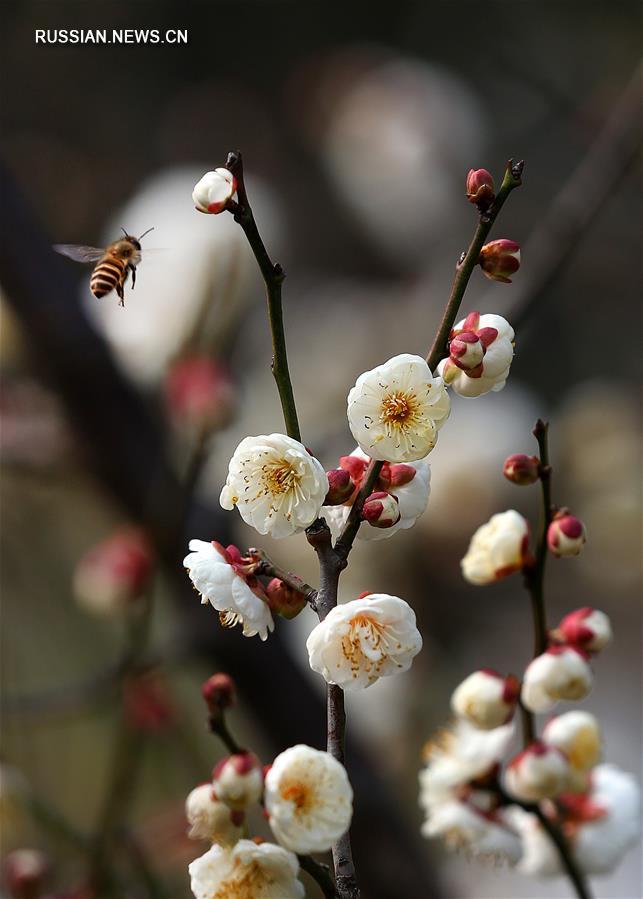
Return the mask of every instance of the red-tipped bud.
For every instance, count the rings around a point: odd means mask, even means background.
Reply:
[[[354,484],[358,485],[362,480],[368,464],[368,460],[363,459],[356,456],[348,455],[350,456],[341,456],[339,462],[340,468],[348,472]]]
[[[213,772],[213,787],[217,798],[231,808],[241,811],[251,804],[259,800],[262,794],[264,780],[263,767],[257,756],[249,752],[244,752],[226,757],[218,763]]]
[[[304,593],[285,583],[280,578],[273,578],[265,588],[265,593],[267,597],[269,606],[272,612],[290,620],[297,616],[307,606],[307,599]]]
[[[449,352],[452,362],[460,369],[466,371],[471,371],[479,367],[484,358],[485,352],[485,348],[479,336],[472,331],[462,331],[452,338],[449,344]]]
[[[211,718],[220,718],[224,711],[235,705],[235,685],[233,680],[228,674],[222,673],[216,673],[206,680],[202,685],[201,691],[209,712]]]
[[[558,748],[550,746],[537,739],[510,761],[505,773],[505,783],[510,794],[525,802],[538,802],[547,798],[554,798],[566,788],[569,779],[570,767],[566,756]]]
[[[505,283],[511,283],[510,276],[520,268],[520,245],[510,239],[500,239],[490,242],[482,247],[479,259],[479,263],[484,273],[488,278]]]
[[[98,615],[107,616],[119,614],[141,596],[149,584],[153,566],[152,552],[145,535],[139,530],[131,528],[119,531],[90,549],[81,559],[75,569],[73,584],[76,600],[85,610]]]
[[[329,490],[324,501],[324,505],[339,505],[348,501],[355,490],[355,486],[351,478],[349,471],[343,468],[339,468],[326,472],[329,485]]]
[[[579,647],[590,652],[597,652],[603,649],[610,641],[612,637],[612,630],[609,617],[602,611],[588,607],[583,607],[575,610],[564,617],[552,636],[559,637],[565,642]]]
[[[236,403],[236,391],[231,377],[227,369],[207,356],[195,355],[182,358],[173,363],[168,372],[165,383],[165,400],[169,415],[177,426],[201,430],[210,430],[223,427],[229,422]]]
[[[476,170],[471,169],[467,175],[466,184],[466,191],[467,199],[472,203],[479,206],[487,206],[491,204],[495,198],[495,185],[491,174],[485,169],[481,168]]]
[[[391,477],[390,481],[390,485],[392,488],[405,486],[413,480],[416,474],[416,468],[412,465],[404,463],[390,465],[390,473]]]
[[[388,528],[394,526],[400,519],[400,514],[398,501],[396,497],[386,492],[381,491],[373,493],[365,500],[362,511],[362,518],[374,527],[383,528]]]
[[[547,543],[550,550],[557,557],[575,556],[579,554],[586,540],[586,532],[583,523],[577,518],[569,514],[567,510],[561,510],[550,524],[547,533]]]
[[[513,454],[505,460],[503,468],[503,473],[506,478],[513,483],[521,486],[530,485],[536,482],[539,478],[540,466],[539,459],[534,456],[529,456],[525,454]]]
[[[237,188],[236,180],[233,175],[228,169],[222,167],[206,173],[195,186],[192,195],[195,207],[200,212],[214,214],[222,212],[230,202]]]
[[[42,852],[32,849],[18,849],[7,855],[3,867],[4,880],[9,896],[13,899],[36,899],[42,895],[49,869],[49,865],[46,858]]]

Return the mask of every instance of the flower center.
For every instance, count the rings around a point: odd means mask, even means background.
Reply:
[[[305,785],[300,782],[297,782],[285,787],[281,791],[281,795],[284,800],[294,803],[296,814],[303,813],[310,807],[312,797],[310,789]]]
[[[219,616],[221,625],[226,628],[232,628],[243,620],[237,612],[231,610],[228,610],[219,612]]]
[[[254,861],[248,864],[243,864],[239,859],[235,859],[233,872],[231,876],[220,882],[217,891],[212,895],[212,899],[251,899],[262,894],[263,889],[274,884],[274,880],[267,871],[262,868],[258,862]]]
[[[262,478],[265,489],[271,496],[279,496],[290,492],[295,489],[301,480],[301,476],[287,461],[282,459],[275,462],[265,464],[262,468],[263,477]]]
[[[405,428],[417,417],[417,399],[415,393],[406,393],[402,391],[396,391],[385,396],[381,404],[380,417],[380,421],[385,425],[395,428]]]

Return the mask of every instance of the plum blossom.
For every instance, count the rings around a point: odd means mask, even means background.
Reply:
[[[573,710],[561,715],[552,717],[543,728],[542,738],[544,742],[564,752],[571,766],[570,779],[570,789],[584,791],[588,772],[598,764],[601,754],[601,731],[596,717],[585,710]]]
[[[230,546],[226,549],[214,541],[210,543],[195,539],[189,542],[190,553],[186,556],[183,562],[196,589],[201,595],[202,604],[209,602],[218,613],[222,624],[227,627],[241,624],[244,636],[260,635],[261,640],[267,640],[268,632],[274,630],[274,622],[259,582],[253,576],[244,574],[242,557],[236,547]]]
[[[252,804],[259,801],[263,793],[264,781],[263,768],[258,758],[252,752],[241,752],[229,756],[221,760],[214,768],[212,778],[212,784],[216,797],[232,809],[242,811]]]
[[[226,483],[221,492],[220,501],[223,508],[230,510],[236,506],[245,522],[253,527],[261,534],[269,534],[276,538],[286,537],[303,530],[315,520],[319,513],[329,489],[327,476],[322,466],[301,443],[285,435],[273,434],[245,438],[237,447],[229,464],[229,471]]]
[[[301,744],[290,748],[278,755],[266,775],[265,790],[265,804],[272,830],[281,846],[298,853],[325,852],[349,829],[352,813],[353,792],[343,765],[327,753]]]
[[[558,796],[567,786],[570,772],[568,759],[562,751],[539,740],[529,743],[526,749],[512,759],[505,772],[505,782],[508,792],[515,797],[525,802],[536,802]]]
[[[514,676],[504,677],[490,669],[482,669],[472,673],[456,688],[451,698],[451,705],[454,713],[467,720],[476,727],[485,730],[496,728],[509,722],[514,712],[520,689],[518,680]]]
[[[579,555],[586,540],[586,530],[582,522],[574,516],[569,514],[567,510],[561,510],[549,525],[547,533],[547,543],[551,552],[559,558]]]
[[[496,392],[502,390],[506,383],[514,353],[514,330],[504,318],[498,315],[473,312],[457,324],[451,332],[449,343],[450,356],[439,363],[437,371],[447,386],[452,387],[457,394],[464,397],[477,397],[492,391]]]
[[[200,212],[214,214],[222,212],[226,207],[236,191],[236,181],[232,173],[227,168],[218,168],[213,171],[207,172],[194,187],[192,196],[196,209]]]
[[[193,861],[188,868],[191,880],[191,888],[195,899],[213,899],[217,897],[234,897],[238,899],[303,899],[305,892],[304,885],[298,880],[299,864],[295,855],[283,848],[272,843],[265,842],[258,844],[251,840],[244,839],[239,841],[230,849],[215,844],[203,855]]]
[[[108,617],[121,614],[142,596],[149,584],[153,568],[153,560],[151,548],[143,532],[135,528],[123,528],[91,547],[80,559],[75,569],[73,581],[74,594],[77,602],[84,610],[95,615]]]
[[[546,652],[532,660],[525,671],[521,693],[521,701],[526,708],[536,713],[549,711],[561,700],[576,700],[584,698],[590,691],[593,678],[586,654],[573,646],[551,646]]]
[[[479,263],[484,274],[490,279],[505,283],[511,283],[510,275],[516,272],[520,268],[521,253],[519,244],[509,239],[503,238],[489,242],[482,247],[479,259]]]
[[[359,528],[357,536],[360,540],[375,541],[388,538],[400,530],[405,530],[412,527],[425,510],[429,499],[431,471],[427,460],[417,460],[411,463],[392,465],[384,463],[376,487],[387,492],[396,498],[400,517],[396,524],[387,528],[377,528],[364,525]],[[348,469],[355,487],[347,503],[342,505],[324,506],[321,513],[328,523],[334,539],[339,536],[348,518],[352,501],[356,490],[360,486],[370,458],[357,447],[349,456],[342,457],[340,465]]]
[[[435,446],[438,432],[450,413],[450,401],[441,377],[434,377],[423,357],[406,353],[396,356],[379,366],[360,375],[348,396],[348,421],[353,436],[364,453],[379,461],[398,462],[411,462],[424,458]]]
[[[242,836],[242,828],[239,821],[230,807],[217,799],[211,783],[207,783],[198,786],[190,792],[186,800],[185,811],[190,828],[187,835],[192,839],[204,840],[226,846],[232,845]]]
[[[560,637],[566,642],[578,646],[587,652],[593,653],[601,651],[612,640],[612,629],[609,617],[602,611],[589,607],[582,607],[571,612],[563,618],[554,633],[556,637]]]
[[[464,578],[472,584],[485,585],[501,579],[521,569],[528,558],[528,549],[529,527],[528,522],[515,509],[493,515],[487,523],[478,528],[472,537],[466,554],[461,561],[461,567]]]
[[[333,608],[310,634],[306,643],[311,668],[321,674],[328,683],[340,685],[344,690],[360,689],[370,686],[380,678],[407,671],[422,646],[422,639],[416,625],[415,615],[412,609],[403,599],[387,594],[370,594]]]

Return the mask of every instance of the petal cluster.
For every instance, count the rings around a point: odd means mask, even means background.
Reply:
[[[191,880],[191,888],[195,899],[228,899],[303,899],[305,892],[303,884],[298,880],[299,864],[296,855],[281,847],[267,842],[258,844],[253,841],[244,839],[237,842],[233,848],[227,848],[215,844],[203,855],[192,862],[188,868]]]
[[[252,589],[241,575],[237,573],[227,550],[218,544],[194,539],[189,542],[190,552],[185,558],[183,562],[196,589],[201,595],[203,603],[210,603],[220,614],[221,623],[225,626],[241,624],[244,636],[253,636],[258,634],[262,640],[267,640],[268,632],[274,630],[274,623],[267,603],[261,596],[261,591],[258,586]]]
[[[592,671],[585,653],[573,646],[550,646],[547,651],[534,659],[528,666],[524,675],[521,693],[521,701],[526,708],[536,713],[549,711],[561,700],[576,700],[584,698],[590,691],[593,679]]]
[[[327,851],[349,828],[352,815],[352,802],[353,792],[343,765],[327,753],[317,750],[305,745],[296,745],[277,756],[266,776],[265,789],[265,804],[271,828],[280,844],[293,852],[306,853]]]
[[[478,528],[472,537],[466,555],[461,561],[461,567],[464,578],[472,584],[483,585],[495,582],[521,569],[527,560],[528,552],[529,525],[522,515],[514,510],[493,515],[487,523]]]
[[[450,357],[441,361],[438,367],[438,374],[442,376],[446,385],[453,388],[456,393],[464,397],[477,397],[492,391],[501,391],[506,383],[514,353],[514,330],[504,318],[498,315],[473,312],[455,326],[451,333],[449,345],[450,349]]]
[[[313,630],[306,641],[311,668],[321,674],[328,683],[341,685],[345,690],[369,687],[380,678],[409,670],[414,657],[422,648],[422,639],[416,625],[415,615],[411,607],[402,599],[386,594],[371,594],[335,607]]]
[[[438,431],[450,413],[450,401],[441,377],[434,377],[425,360],[419,356],[401,353],[374,369],[360,375],[348,396],[348,419],[351,432],[364,453],[379,461],[398,462],[410,462],[424,458],[435,446]]]
[[[190,827],[188,834],[189,838],[204,840],[226,846],[234,844],[242,834],[242,828],[235,823],[230,807],[217,799],[210,782],[199,786],[192,790],[186,799],[185,812]]]
[[[329,489],[327,477],[322,465],[297,441],[281,433],[244,438],[238,446],[229,464],[229,471],[226,483],[221,492],[220,501],[224,510],[237,507],[244,521],[262,534],[269,534],[276,538],[286,537],[303,530],[315,520],[319,513]]]
[[[458,686],[452,695],[451,704],[454,713],[467,720],[476,727],[485,730],[496,728],[508,722],[513,715],[519,694],[519,683],[514,676],[504,677],[490,669],[482,669],[472,673]]]
[[[223,168],[218,168],[213,171],[207,172],[194,187],[192,196],[195,207],[199,212],[213,214],[221,213],[226,207],[236,191],[236,181],[230,170]]]

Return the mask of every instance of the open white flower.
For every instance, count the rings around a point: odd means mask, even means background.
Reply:
[[[232,845],[238,840],[242,833],[242,828],[233,822],[233,811],[224,803],[216,799],[211,783],[205,783],[192,790],[186,799],[185,812],[190,828],[187,835],[192,839],[204,840],[226,846]]]
[[[483,585],[495,582],[522,568],[527,558],[529,531],[529,525],[522,515],[512,509],[505,512],[493,515],[487,523],[478,528],[472,537],[466,555],[461,561],[461,567],[464,578],[472,584]]]
[[[203,855],[192,862],[188,867],[191,880],[191,889],[196,899],[274,899],[302,899],[305,894],[304,886],[297,878],[299,871],[299,862],[294,854],[279,846],[266,842],[259,844],[244,838],[232,848],[225,848],[215,844]]]
[[[380,678],[409,670],[414,657],[422,648],[422,639],[416,625],[415,613],[403,599],[386,594],[370,594],[365,597],[334,607],[310,634],[306,643],[311,668],[321,674],[328,683],[340,685],[346,690],[368,687]]]
[[[277,756],[266,776],[265,785],[265,804],[272,830],[280,844],[296,853],[325,852],[349,829],[352,813],[352,802],[353,792],[344,767],[328,753],[301,744],[290,748]]]
[[[478,807],[475,801],[455,800],[439,804],[422,826],[421,833],[427,838],[442,836],[447,847],[454,850],[463,850],[467,853],[477,857],[490,858],[494,861],[506,861],[510,864],[515,864],[521,857],[521,842],[517,832],[512,826],[504,810],[500,808],[491,810]]]
[[[473,311],[464,319],[457,323],[451,333],[450,344],[450,356],[439,363],[437,372],[443,378],[446,385],[452,387],[457,394],[464,397],[477,397],[492,391],[498,392],[504,388],[514,354],[514,330],[504,318],[495,314],[482,314]]]
[[[576,700],[584,698],[590,691],[593,677],[591,668],[584,653],[572,646],[551,646],[542,654],[532,660],[525,671],[521,693],[522,703],[530,710],[537,713],[549,711],[561,700]]]
[[[574,858],[583,872],[590,875],[608,873],[616,867],[627,850],[637,843],[640,830],[640,798],[638,785],[634,777],[613,765],[605,764],[595,768],[591,775],[591,787],[585,795],[572,794],[560,796],[557,805],[563,831],[571,845]],[[536,817],[518,808],[511,808],[512,820],[521,833],[524,853],[518,869],[529,876],[555,876],[563,874],[558,851]]]
[[[231,546],[226,549],[216,542],[209,543],[195,539],[189,542],[190,553],[186,556],[183,562],[196,589],[201,595],[201,603],[210,603],[220,614],[221,623],[228,628],[238,623],[242,625],[244,635],[249,637],[258,634],[262,640],[266,640],[269,632],[275,628],[271,613],[266,601],[261,598],[263,592],[259,584],[252,578],[244,578],[238,571],[240,554],[236,547]]]
[[[297,441],[281,433],[245,438],[237,447],[229,464],[229,471],[226,483],[221,492],[220,501],[223,508],[229,510],[237,507],[244,521],[262,534],[269,534],[276,538],[286,537],[303,530],[315,520],[319,513],[328,491],[328,480],[322,465]]]
[[[395,533],[412,527],[425,510],[429,500],[431,471],[429,464],[424,458],[405,465],[384,466],[383,473],[387,475],[386,468],[393,476],[393,482],[379,485],[397,499],[400,518],[392,527],[383,529],[363,525],[358,529],[357,538],[366,541],[374,541],[386,539]],[[321,514],[327,521],[334,539],[339,536],[349,516],[353,497],[347,504],[323,507]],[[358,446],[347,458],[364,462],[364,472],[370,459]],[[411,469],[405,477],[399,477],[397,470],[402,467]],[[350,472],[356,485],[360,487],[360,479],[356,479],[354,469]],[[397,477],[404,483],[396,483]]]
[[[392,462],[409,462],[424,458],[435,446],[438,431],[450,413],[450,401],[441,377],[434,377],[423,357],[402,353],[370,371],[361,374],[348,396],[348,419],[351,432],[362,450],[373,459]]]

